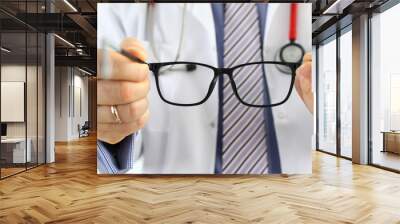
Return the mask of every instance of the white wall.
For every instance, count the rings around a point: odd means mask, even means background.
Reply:
[[[56,67],[55,70],[55,128],[55,141],[66,141],[69,139],[68,132],[69,127],[68,123],[69,111],[69,95],[68,97],[70,80],[69,69],[66,67]]]
[[[71,106],[74,105],[74,106],[71,111],[72,111],[71,118],[71,133],[72,138],[78,138],[79,136],[78,129],[78,125],[83,125],[85,121],[88,121],[88,78],[80,75],[82,73],[77,74],[76,76],[76,71],[75,69],[74,81],[73,86],[74,86],[72,94],[75,96],[71,96],[74,101],[75,102],[71,102]],[[80,92],[79,94],[78,92],[79,90]],[[79,96],[80,93],[80,97]]]
[[[88,78],[84,76],[79,70],[69,67],[56,67],[56,80],[55,87],[56,85],[55,98],[55,141],[67,141],[79,138],[78,128],[78,124],[83,125],[88,119]],[[78,105],[81,105],[82,114],[80,113]],[[79,97],[79,89],[81,97]],[[80,99],[82,103],[78,103]]]
[[[2,65],[1,68],[1,81],[18,81],[25,82],[25,73],[26,73],[25,69],[26,69],[24,64],[24,66],[20,65]],[[7,123],[7,137],[25,137],[25,123],[23,122],[10,122],[12,123]],[[1,110],[5,110],[8,108],[1,108]]]
[[[38,67],[29,65],[27,66],[19,64],[3,64],[1,67],[1,81],[4,82],[24,82],[26,86],[26,104],[22,108],[22,113],[26,113],[27,119],[22,122],[7,122],[7,138],[25,138],[25,134],[29,140],[30,148],[31,148],[32,162],[36,162],[36,158],[38,158],[40,163],[44,162],[45,141],[44,136],[45,132],[44,127],[45,123],[44,118],[44,94],[45,90],[43,89],[44,85],[44,75],[40,66]],[[8,107],[1,107],[1,111],[13,110]],[[24,94],[24,90],[22,90],[21,94]],[[40,156],[36,156],[38,152]],[[1,97],[7,97],[6,95]]]
[[[25,78],[27,70],[28,77],[30,74],[36,74],[36,67],[32,66],[18,65],[13,65],[1,65],[1,81],[11,81],[26,82]],[[25,122],[7,122],[7,137],[25,137]],[[36,98],[37,97],[36,88],[27,88],[27,100],[28,106],[35,107],[35,108],[30,108],[30,112],[32,111],[32,109],[36,111]],[[27,113],[28,122],[34,122],[36,124],[37,117],[36,113],[32,113]],[[32,80],[29,76],[29,86],[36,86],[36,80]],[[28,124],[28,129],[32,126],[36,131],[36,125]],[[7,108],[1,108],[1,110],[7,110]],[[28,138],[30,133],[29,129],[28,131]],[[30,103],[34,102],[34,104]]]

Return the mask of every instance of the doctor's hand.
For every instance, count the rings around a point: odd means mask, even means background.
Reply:
[[[306,53],[303,59],[303,64],[297,69],[296,74],[295,87],[300,97],[303,101],[307,108],[311,113],[313,113],[313,109],[314,101],[312,89],[312,54],[310,53]]]
[[[112,144],[118,143],[126,137],[134,133],[143,128],[147,121],[149,116],[147,96],[149,91],[149,69],[147,65],[143,64],[139,64],[131,61],[126,57],[112,50],[98,50],[98,56],[97,106],[97,116],[98,128],[97,136],[99,140]],[[145,50],[141,44],[136,40],[132,38],[126,38],[121,45],[121,49],[125,50],[141,60],[145,61],[147,57]],[[112,105],[116,107],[120,122],[114,115],[111,110]]]

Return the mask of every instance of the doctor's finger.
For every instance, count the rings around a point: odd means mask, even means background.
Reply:
[[[107,80],[97,80],[97,105],[113,105],[128,104],[146,97],[149,91],[149,80],[147,80],[140,82],[117,81]]]
[[[135,121],[139,118],[147,111],[148,107],[148,102],[146,98],[145,98],[129,104],[119,105],[116,106],[117,111],[122,123],[130,123]],[[111,106],[98,106],[97,109],[97,118],[99,123],[118,123],[115,119],[111,111]]]
[[[131,37],[125,38],[122,42],[120,47],[134,56],[142,60],[142,61],[146,61],[148,56],[146,51],[142,44],[136,39]]]
[[[102,141],[112,144],[115,144],[119,142],[129,135],[133,134],[144,127],[148,120],[149,116],[149,112],[147,110],[146,113],[141,117],[135,121],[130,123],[113,124],[99,123],[97,127],[98,131],[97,134],[97,138]]]
[[[303,63],[306,62],[311,62],[312,60],[312,54],[313,53],[309,52],[305,54],[303,58]]]
[[[98,130],[97,134],[97,138],[102,141],[106,142],[110,144],[115,144],[119,142],[125,138],[126,137],[136,132],[140,129],[136,123],[137,122],[131,122],[133,123],[113,124],[105,124],[99,123],[97,126]]]
[[[139,63],[133,62],[127,57],[115,51],[111,50],[98,50],[98,78],[101,79],[119,80],[128,81],[138,82],[142,81],[147,78],[149,73],[149,69],[148,65]]]

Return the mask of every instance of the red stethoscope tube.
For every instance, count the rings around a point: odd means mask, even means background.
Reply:
[[[296,43],[297,35],[297,28],[298,4],[296,3],[291,3],[290,6],[289,29],[288,37],[289,41],[289,43],[288,43],[281,48],[278,55],[277,56],[280,61],[288,63],[293,63],[300,64],[305,53],[304,49],[300,44]],[[280,66],[277,66],[279,70],[283,72],[283,73],[290,74],[291,71],[288,69],[284,69]]]
[[[298,4],[296,3],[291,3],[290,10],[290,23],[289,36],[289,40],[294,43],[297,38],[297,16]]]

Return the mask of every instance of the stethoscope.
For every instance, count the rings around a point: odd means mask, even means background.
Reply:
[[[153,7],[154,7],[154,3],[150,3],[148,4],[147,13],[147,22],[150,24],[146,24],[146,29],[148,29],[146,33],[149,35],[150,48],[156,61],[160,61],[160,58],[155,48],[154,32],[149,29],[153,29],[155,27]],[[175,57],[172,61],[179,61],[184,39],[186,23],[187,5],[186,3],[183,3],[182,18],[182,20],[180,28],[180,33],[178,47],[176,51]],[[186,65],[186,68],[185,68],[187,72],[191,72],[196,70],[196,65],[190,64],[192,65]],[[161,71],[159,71],[160,73],[161,74],[167,71],[175,70],[176,68],[172,65]]]
[[[150,2],[148,5],[147,10],[146,31],[150,43],[150,47],[154,57],[156,61],[160,62],[160,58],[155,48],[154,34],[152,29],[155,27],[154,18],[154,2]],[[176,55],[173,61],[177,61],[179,60],[183,44],[184,37],[185,31],[185,25],[187,10],[187,5],[188,4],[184,3],[182,13],[182,21],[180,29],[180,34],[178,46],[177,50],[175,55]],[[111,41],[105,38],[101,44],[105,50],[103,56],[103,61],[109,61],[109,50],[120,51],[119,47],[114,46]],[[112,12],[117,20],[116,24],[122,32],[122,37],[128,37],[129,34],[125,27],[121,17],[115,13],[117,12],[112,11]],[[175,71],[183,69],[172,65],[164,69],[159,71],[159,75],[163,75],[168,71]],[[196,65],[191,64],[186,66],[183,70],[188,72],[192,72],[197,69]],[[102,68],[104,74],[110,74],[112,66],[108,66],[105,62]]]
[[[305,52],[304,48],[300,44],[296,43],[297,35],[297,15],[298,3],[291,3],[290,8],[290,19],[288,39],[289,39],[289,43],[283,46],[277,54],[277,60],[287,63],[292,63],[301,64]],[[152,30],[155,26],[154,17],[154,3],[149,3],[147,9],[147,20],[146,29],[148,29],[146,32],[149,36],[150,47],[156,61],[160,61],[160,57],[155,49],[154,31]],[[181,52],[184,40],[185,30],[185,24],[187,11],[187,4],[183,2],[182,18],[182,22],[180,28],[180,33],[178,47],[173,61],[178,61],[180,57]],[[281,66],[277,65],[278,70],[286,74],[292,74],[292,71],[286,66]],[[196,71],[196,65],[188,65],[185,69],[189,72]],[[165,73],[163,72],[174,70],[174,65],[162,70],[160,74]],[[119,24],[124,32],[125,30],[122,25],[122,21],[119,21]],[[115,18],[119,18],[118,16]]]
[[[283,46],[278,53],[276,57],[279,60],[286,63],[292,63],[301,64],[305,51],[303,47],[300,44],[296,43],[297,35],[297,16],[298,4],[296,3],[291,3],[290,8],[290,18],[289,31],[288,35],[289,43]],[[292,74],[292,73],[291,69],[287,68],[287,66],[277,66],[278,70],[286,74]]]

